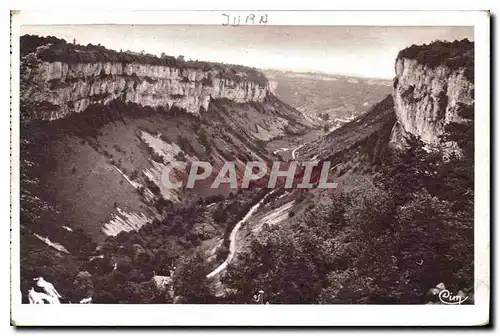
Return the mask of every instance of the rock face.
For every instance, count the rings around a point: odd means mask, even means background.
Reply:
[[[391,143],[397,147],[404,147],[409,135],[415,136],[430,148],[438,148],[455,151],[458,149],[456,143],[449,141],[444,141],[440,138],[447,133],[447,125],[469,125],[473,123],[474,95],[474,86],[470,66],[467,62],[462,66],[456,63],[451,66],[445,63],[447,59],[443,56],[443,62],[439,65],[434,64],[430,65],[414,58],[398,57],[395,66],[396,76],[394,80],[393,98],[398,121],[392,130]]]
[[[262,101],[272,89],[269,85],[265,87],[251,81],[236,81],[218,77],[216,71],[205,71],[187,68],[182,69],[159,65],[112,62],[82,63],[71,64],[58,61],[49,62],[43,61],[30,68],[21,75],[32,84],[22,93],[27,97],[42,104],[42,108],[37,111],[36,119],[52,120],[62,118],[72,114],[82,112],[93,103],[106,104],[114,99],[118,99],[144,106],[171,108],[176,106],[193,114],[199,114],[200,108],[207,110],[211,99],[224,98],[240,103],[255,101]]]

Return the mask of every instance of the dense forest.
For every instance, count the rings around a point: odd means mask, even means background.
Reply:
[[[453,291],[463,290],[470,293],[474,285],[473,274],[473,166],[470,155],[460,159],[455,157],[443,163],[440,155],[429,155],[415,144],[411,152],[391,155],[373,179],[368,177],[361,179],[352,192],[326,196],[317,200],[311,209],[292,225],[268,228],[252,241],[250,250],[238,256],[238,262],[231,266],[223,282],[238,293],[233,302],[241,302],[259,287],[266,292],[270,303],[426,303],[428,290],[441,282]]]

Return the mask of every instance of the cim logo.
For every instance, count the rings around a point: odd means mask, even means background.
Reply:
[[[459,305],[465,302],[468,298],[463,292],[460,292],[456,295],[454,295],[448,290],[445,289],[440,292],[438,296],[440,300],[443,304],[450,305]]]
[[[455,295],[450,291],[446,289],[444,283],[439,283],[436,287],[430,290],[430,294],[437,295],[441,303],[448,305],[460,305],[468,300],[469,297],[461,290]]]

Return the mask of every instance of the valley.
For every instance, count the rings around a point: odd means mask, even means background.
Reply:
[[[471,41],[440,42],[403,49],[397,57],[394,81],[325,74],[283,72],[236,65],[117,51],[94,45],[81,46],[55,37],[21,36],[21,288],[24,303],[33,278],[42,276],[56,286],[64,304],[90,298],[95,303],[251,303],[254,294],[263,289],[266,302],[293,304],[341,303],[422,304],[436,299],[427,292],[441,281],[455,291],[463,290],[473,297],[473,223],[474,83],[470,76],[474,45]],[[297,187],[306,173],[303,167],[295,171],[291,188],[279,177],[276,188],[268,188],[269,172],[245,188],[224,183],[217,188],[209,187],[227,162],[233,162],[239,182],[249,162],[259,162],[269,168],[276,161],[284,163],[282,171],[296,163],[315,162],[310,174],[311,188]],[[213,172],[190,188],[171,189],[164,180],[187,182],[190,167],[200,160],[211,164]],[[338,184],[337,188],[321,188],[321,165],[329,163],[329,180]],[[169,170],[175,162],[186,163],[186,169]],[[453,61],[430,62],[437,55]]]
[[[381,100],[392,91],[392,80],[317,73],[301,73],[269,69],[263,71],[276,87],[275,91],[277,96],[285,102],[296,108],[312,121],[331,131],[367,112],[369,108]]]

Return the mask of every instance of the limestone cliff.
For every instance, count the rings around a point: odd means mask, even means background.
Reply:
[[[51,120],[65,117],[69,114],[83,112],[91,103],[100,103],[105,104],[114,99],[121,99],[125,102],[132,102],[143,106],[162,107],[170,108],[174,105],[185,110],[190,113],[198,114],[201,107],[207,111],[210,99],[225,98],[237,102],[262,101],[270,89],[249,81],[238,82],[218,77],[212,72],[206,72],[195,69],[181,69],[169,67],[144,64],[100,63],[87,63],[71,64],[55,61],[57,62],[43,62],[25,74],[28,80],[34,84],[24,92],[30,98],[49,106],[37,117]]]
[[[22,50],[21,56],[29,66],[22,69],[21,78],[30,84],[23,91],[23,97],[39,103],[36,118],[51,120],[62,118],[71,114],[83,112],[90,104],[105,104],[116,99],[144,106],[171,108],[175,106],[197,115],[202,107],[206,111],[211,99],[225,98],[238,103],[262,101],[273,88],[266,82],[252,80],[241,68],[247,67],[215,64],[195,61],[191,63],[135,53],[122,53],[96,46],[88,47],[68,44],[56,39],[55,43],[48,43],[42,38],[36,37],[39,44],[26,51]],[[263,76],[254,69],[248,68],[252,75]],[[35,37],[29,36],[24,40]]]
[[[415,136],[430,148],[443,148],[457,150],[457,144],[453,141],[444,140],[441,138],[450,132],[450,127],[455,125],[472,126],[474,111],[473,54],[473,43],[466,40],[451,43],[437,42],[427,46],[414,46],[400,52],[396,60],[393,96],[397,120],[393,130],[391,141],[396,147],[403,147],[409,135]]]

